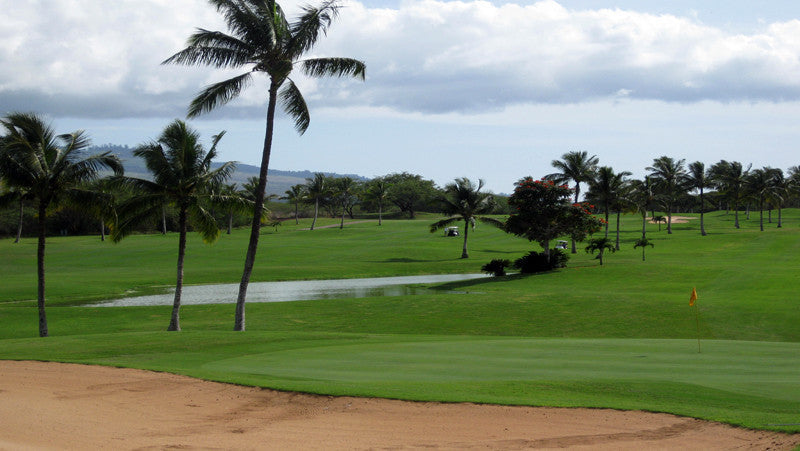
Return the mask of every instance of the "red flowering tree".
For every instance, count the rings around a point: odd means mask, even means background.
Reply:
[[[568,236],[577,241],[582,241],[589,235],[601,229],[603,221],[593,216],[589,210],[591,206],[581,203],[572,204],[570,200],[573,190],[564,185],[558,185],[551,181],[535,180],[528,176],[516,182],[514,192],[507,201],[512,212],[505,225],[506,231],[524,237],[541,245],[549,261],[550,257],[550,241],[562,236]]]

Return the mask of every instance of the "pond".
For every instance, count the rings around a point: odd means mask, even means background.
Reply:
[[[419,295],[442,291],[408,285],[451,282],[490,277],[483,274],[449,274],[445,275],[430,275],[374,278],[318,280],[272,282],[254,282],[249,284],[247,298],[247,302],[284,302],[288,301],[389,296]],[[238,284],[204,285],[184,286],[182,293],[182,305],[212,304],[219,303],[234,303],[238,293]],[[122,298],[86,306],[99,307],[172,305],[174,296],[174,287],[170,293],[156,295]]]

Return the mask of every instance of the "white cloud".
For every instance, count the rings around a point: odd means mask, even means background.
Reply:
[[[364,60],[368,67],[368,82],[297,80],[313,107],[368,106],[398,111],[429,113],[461,112],[470,114],[522,104],[583,102],[619,98],[684,102],[715,101],[779,101],[800,99],[800,20],[765,24],[756,34],[736,34],[698,22],[697,18],[650,14],[620,9],[568,10],[554,0],[544,0],[531,4],[422,0],[403,0],[399,9],[371,8],[351,0],[313,54],[320,56],[348,56]],[[164,67],[159,62],[181,48],[194,27],[225,30],[220,16],[209,6],[199,0],[76,0],[48,2],[47,9],[36,3],[0,0],[0,7],[6,14],[0,33],[0,104],[3,109],[37,110],[56,115],[99,117],[182,116],[190,99],[204,85],[222,79],[226,74],[206,68]],[[223,114],[262,117],[264,89],[250,89],[240,101],[222,110]],[[296,11],[296,2],[292,2],[288,11]]]

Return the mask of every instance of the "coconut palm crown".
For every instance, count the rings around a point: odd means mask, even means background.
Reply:
[[[231,33],[199,29],[188,38],[187,47],[165,60],[165,64],[201,65],[246,71],[229,79],[210,85],[203,89],[191,103],[188,111],[190,118],[209,111],[237,97],[253,80],[254,73],[264,73],[269,79],[265,135],[259,179],[259,195],[256,199],[254,215],[244,269],[237,298],[234,330],[245,331],[244,303],[257,249],[271,149],[276,105],[279,99],[285,112],[294,120],[296,130],[302,134],[309,127],[310,117],[306,103],[299,89],[290,76],[296,67],[309,78],[327,76],[365,78],[365,63],[351,58],[303,58],[314,46],[320,37],[326,34],[329,27],[338,14],[339,6],[335,0],[327,0],[317,7],[304,7],[299,18],[292,22],[287,20],[281,7],[273,0],[209,0],[222,15]]]

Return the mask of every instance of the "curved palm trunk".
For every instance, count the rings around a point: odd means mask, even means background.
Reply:
[[[185,207],[181,207],[179,215],[179,241],[177,267],[177,272],[176,285],[172,311],[169,325],[167,331],[180,331],[180,318],[179,313],[181,304],[182,288],[184,272],[184,261],[186,244],[187,228],[187,215]]]
[[[707,234],[704,227],[704,194],[702,186],[700,189],[700,204],[701,202],[700,211],[700,220],[701,232],[701,236],[706,236]]]
[[[310,230],[314,230],[315,224],[318,216],[319,204],[319,199],[315,197],[315,202],[314,217],[311,225]]]
[[[265,192],[273,134],[278,85],[274,80],[270,83],[266,128],[258,186],[256,193],[253,218],[250,238],[246,255],[244,269],[239,288],[236,305],[234,331],[245,331],[245,308],[246,294],[255,260],[261,225],[261,217],[263,212]]]
[[[24,206],[22,197],[20,197],[19,204],[19,212],[18,227],[16,237],[14,243],[19,243],[21,236],[22,231],[23,219],[24,209],[23,211]]]
[[[469,258],[467,246],[468,235],[470,222],[468,219],[465,219],[464,236],[462,252],[461,258],[464,259]]]
[[[38,279],[37,292],[37,302],[39,321],[39,337],[48,337],[48,327],[45,309],[45,264],[46,224],[46,204],[42,202],[39,206],[38,229],[37,266],[37,275]]]
[[[622,212],[618,211],[616,217],[616,250],[620,250],[620,221],[621,213]]]

